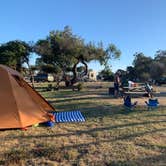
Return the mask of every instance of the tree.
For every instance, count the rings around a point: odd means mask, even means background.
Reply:
[[[26,63],[28,67],[32,82],[32,86],[34,87],[33,74],[31,70],[30,63],[29,65],[30,54],[31,54],[33,50],[33,46],[29,46],[31,45],[23,41],[17,40],[13,40],[15,41],[10,41],[6,43],[1,45],[0,48],[0,63],[8,66],[22,73],[23,67],[24,69],[23,64]]]
[[[30,47],[27,43],[23,41],[16,40],[14,41],[10,41],[6,43],[1,45],[0,48],[0,63],[6,65],[15,69],[21,72],[22,66],[26,62],[29,67],[29,58],[30,54],[32,51],[32,47]]]
[[[152,62],[150,71],[150,75],[153,80],[157,80],[158,79],[164,75],[165,71],[166,67],[165,69],[166,65],[165,67],[164,64],[157,61],[153,61],[155,62]]]
[[[134,54],[135,58],[133,62],[134,70],[135,68],[135,73],[138,79],[142,81],[147,81],[150,77],[149,70],[150,72],[152,61],[153,63],[153,59],[150,57],[145,56],[143,53],[136,53]]]
[[[81,74],[83,76],[87,75],[88,71],[88,67],[87,63],[94,60],[99,61],[101,64],[106,66],[108,63],[109,59],[114,58],[119,58],[120,56],[120,50],[119,50],[113,45],[109,45],[107,49],[105,49],[104,50],[102,42],[96,45],[90,41],[87,45],[82,38],[77,36],[78,35],[74,35],[70,27],[66,26],[63,31],[51,31],[49,35],[46,39],[37,41],[35,49],[36,53],[40,55],[40,61],[44,64],[49,64],[60,68],[63,74],[63,78],[65,79],[66,85],[67,86],[73,85],[73,84],[77,82],[78,78],[78,73],[77,68],[78,64],[82,64],[84,66],[83,70]],[[69,72],[73,72],[71,76],[68,75]]]
[[[157,76],[160,77],[164,75],[166,75],[166,69],[165,71],[166,67],[166,50],[160,50],[156,52],[154,60],[155,60],[156,64],[159,64],[156,66],[160,69],[157,70],[161,70],[159,72],[161,73]]]
[[[155,56],[154,60],[164,64],[166,67],[166,50],[158,50],[155,55]]]
[[[107,48],[106,49],[106,53],[104,57],[103,56],[104,60],[105,61],[103,61],[106,68],[109,68],[108,64],[109,60],[114,59],[119,59],[121,55],[121,51],[113,44],[109,44]]]
[[[136,81],[137,77],[136,70],[133,66],[128,66],[126,70],[127,74],[127,79],[132,81]]]
[[[103,70],[99,72],[98,77],[103,80],[106,81],[113,81],[114,77],[114,73],[112,72],[110,68],[107,68],[103,69]]]

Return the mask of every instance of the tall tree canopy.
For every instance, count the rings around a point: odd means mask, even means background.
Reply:
[[[164,76],[166,76],[166,51],[164,50],[161,50],[157,51],[154,57],[155,58],[153,58],[146,56],[142,53],[135,53],[134,55],[133,66],[128,66],[126,70],[127,72],[127,76],[126,74],[127,79],[131,80],[136,81],[137,79],[141,81],[146,81],[150,79],[151,80],[156,80]]]
[[[164,65],[165,69],[166,67],[166,50],[160,50],[156,52],[154,60]],[[166,72],[166,71],[165,70],[165,72]]]
[[[6,43],[1,45],[0,48],[0,63],[11,67],[17,69],[15,70],[21,71],[21,70],[23,63],[27,63],[29,66],[29,57],[32,50],[32,46],[31,48],[27,43],[23,41],[16,40],[14,41],[10,41]]]
[[[99,80],[100,79],[101,79],[105,81],[113,81],[114,79],[114,74],[111,70],[110,68],[106,68],[102,70],[98,73]]]
[[[154,60],[152,64],[150,72],[151,72],[151,77],[154,79],[158,79],[163,76],[165,75],[166,77],[166,50],[160,50],[156,52]]]
[[[135,73],[138,79],[141,80],[145,81],[149,79],[150,77],[150,73],[151,65],[153,61],[154,60],[150,57],[145,56],[143,53],[135,53],[134,56],[135,58],[133,62],[133,65],[135,69]]]
[[[77,80],[77,67],[80,63],[84,66],[84,70],[82,74],[82,76],[87,74],[88,70],[88,66],[87,63],[94,60],[98,61],[103,65],[108,65],[108,61],[112,58],[119,58],[121,53],[120,50],[117,49],[115,45],[111,44],[105,49],[104,48],[102,43],[97,44],[96,46],[93,42],[85,43],[83,39],[80,37],[74,34],[73,33],[70,27],[66,26],[63,31],[51,31],[49,35],[46,39],[40,40],[36,43],[36,45],[35,49],[36,53],[40,55],[40,59],[37,61],[39,61],[41,65],[48,65],[48,64],[53,66],[56,68],[61,69],[67,85],[73,85]],[[72,72],[72,76],[70,78],[67,76],[68,72]]]

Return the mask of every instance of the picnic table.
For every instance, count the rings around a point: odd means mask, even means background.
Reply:
[[[123,87],[123,90],[129,92],[127,91],[136,92],[145,92],[145,86],[143,84],[142,86],[128,87]]]

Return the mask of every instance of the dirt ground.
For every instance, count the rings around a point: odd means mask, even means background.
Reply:
[[[109,166],[132,166],[136,165],[147,166],[164,166],[166,162],[166,121],[165,117],[166,113],[166,107],[158,108],[157,111],[147,111],[147,107],[145,103],[143,103],[149,99],[144,97],[132,98],[132,101],[138,101],[138,105],[141,105],[131,111],[125,110],[123,106],[123,98],[116,99],[108,94],[108,90],[110,86],[110,82],[96,83],[93,82],[84,84],[84,88],[80,91],[73,91],[69,89],[62,88],[58,91],[47,91],[46,88],[49,84],[43,84],[37,88],[43,97],[47,100],[54,106],[56,111],[60,112],[61,111],[80,110],[87,122],[75,123],[56,123],[54,127],[50,128],[40,125],[37,127],[29,127],[28,130],[6,130],[0,132],[0,165],[16,165],[35,166],[39,165],[44,166],[86,166]],[[166,87],[157,87],[159,92],[162,92],[158,98],[160,105],[166,105]]]

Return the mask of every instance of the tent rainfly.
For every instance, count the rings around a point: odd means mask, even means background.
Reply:
[[[0,129],[22,128],[35,124],[43,122],[46,122],[50,120],[49,111],[53,111],[54,109],[49,103],[26,82],[24,81],[22,76],[16,71],[6,66],[2,65],[0,65]]]

